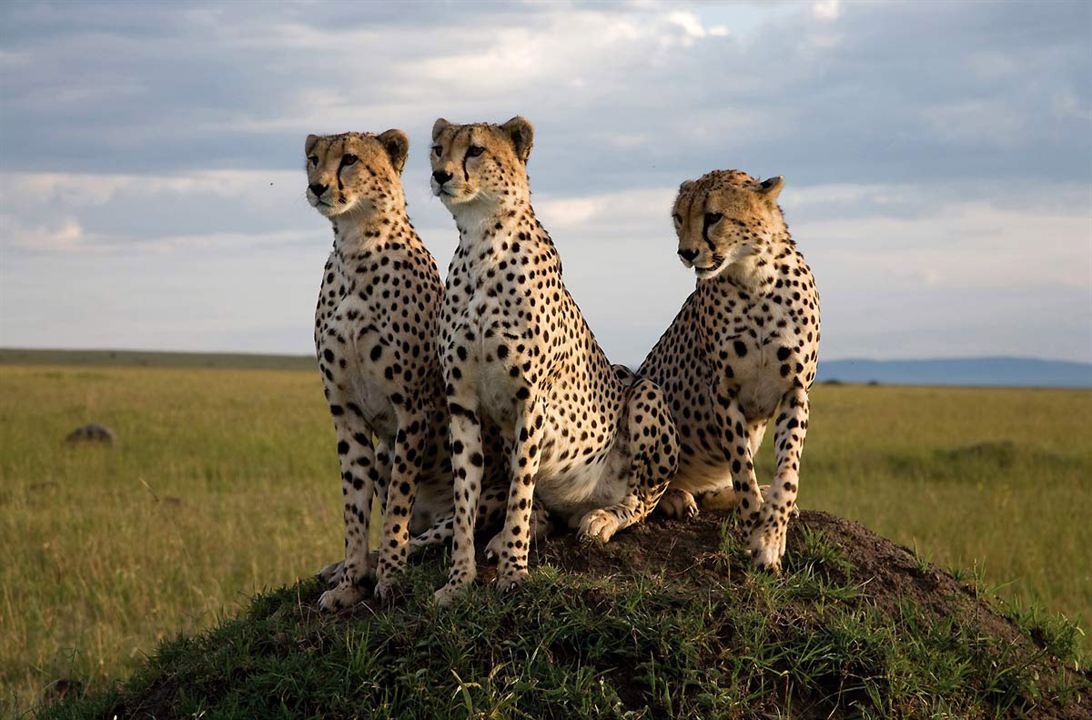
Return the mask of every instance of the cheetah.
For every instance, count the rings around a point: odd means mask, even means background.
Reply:
[[[375,572],[377,597],[390,600],[410,547],[441,542],[452,534],[453,508],[450,461],[446,445],[448,420],[436,341],[436,327],[444,292],[436,261],[423,244],[409,220],[400,177],[408,152],[408,138],[398,129],[377,134],[361,133],[306,137],[307,201],[333,225],[334,245],[324,270],[314,327],[318,363],[335,428],[344,499],[345,560],[325,567],[318,576],[333,586],[318,600],[321,609],[330,611],[354,604],[365,596],[364,582]],[[488,477],[478,513],[483,522],[499,522],[507,496],[504,472],[498,471],[495,480]],[[383,518],[380,549],[374,554],[369,551],[369,521],[373,498],[378,498]],[[503,447],[493,443],[491,453],[502,458]]]
[[[607,542],[614,533],[644,519],[654,509],[678,463],[678,438],[662,392],[655,384],[612,367],[563,282],[559,253],[533,211],[526,168],[534,137],[531,124],[520,116],[500,125],[482,123],[459,125],[437,119],[433,131],[431,188],[454,217],[460,241],[449,268],[440,327],[440,349],[450,421],[450,439],[455,490],[455,525],[449,581],[436,595],[441,606],[450,603],[476,576],[473,529],[483,470],[481,423],[489,419],[497,426],[508,447],[511,480],[505,525],[485,548],[498,562],[497,586],[504,592],[520,585],[527,575],[528,527],[534,500],[576,529],[583,542]]]
[[[789,516],[796,513],[800,458],[808,424],[809,390],[815,378],[820,331],[818,292],[810,270],[790,234],[777,199],[785,181],[779,176],[761,182],[740,170],[715,171],[681,185],[673,210],[680,260],[696,271],[696,288],[636,373],[657,383],[665,393],[680,434],[681,466],[659,506],[669,515],[686,516],[697,514],[696,494],[705,508],[724,509],[737,506],[749,538],[750,556],[757,567],[779,572]],[[753,462],[768,424],[775,415],[776,479],[768,489],[758,487]]]

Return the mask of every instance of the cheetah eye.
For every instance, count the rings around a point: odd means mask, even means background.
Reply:
[[[682,218],[679,214],[675,213],[672,217],[674,222],[676,226],[681,226],[682,222]]]
[[[471,145],[467,151],[467,157],[477,157],[481,155],[484,151],[484,147],[475,145]]]
[[[345,154],[342,159],[341,162],[342,167],[346,167],[354,165],[358,160],[358,156],[351,154]]]
[[[442,146],[438,144],[432,146],[432,150],[435,156],[439,157],[441,155],[442,151]]]
[[[706,227],[710,227],[714,225],[720,221],[723,217],[723,213],[707,212],[704,217],[704,223]]]
[[[318,157],[315,155],[312,155],[308,156],[308,161],[311,166],[316,166],[318,162]]]

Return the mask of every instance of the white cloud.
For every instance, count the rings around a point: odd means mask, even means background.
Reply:
[[[928,291],[939,288],[1015,291],[1044,286],[1080,288],[1092,292],[1092,245],[1081,240],[1092,240],[1092,218],[1055,213],[1041,209],[1015,211],[980,202],[955,201],[941,201],[930,215],[913,217],[877,216],[798,223],[796,233],[806,247],[815,247],[837,282]]]
[[[82,226],[74,219],[70,218],[46,224],[29,226],[10,215],[0,215],[0,248],[7,244],[10,248],[34,252],[69,252],[80,249],[84,246],[85,236]]]
[[[0,217],[0,246],[8,253],[53,254],[182,253],[205,247],[236,253],[248,247],[265,248],[295,243],[305,246],[326,235],[326,222],[317,217],[303,198],[304,172],[275,172],[263,170],[205,170],[158,176],[123,174],[37,173],[0,173],[0,207],[14,209]],[[15,199],[34,198],[33,204],[23,205]]]
[[[730,33],[727,25],[722,24],[706,25],[696,12],[678,10],[667,13],[662,19],[666,27],[676,31],[666,36],[661,36],[661,43],[669,47],[679,45],[685,48],[693,46],[697,41],[707,38],[721,38],[728,37]],[[679,30],[682,34],[681,39],[676,35]]]
[[[11,172],[0,173],[0,201],[9,207],[16,206],[16,198],[33,197],[35,205],[63,205],[75,208],[104,205],[125,196],[133,198],[133,211],[138,202],[148,201],[148,196],[204,194],[229,199],[245,199],[253,204],[269,196],[268,187],[300,185],[301,172],[258,170],[202,170],[193,172],[159,175],[34,172],[25,173]]]
[[[641,228],[646,232],[671,228],[670,209],[676,190],[672,188],[654,188],[574,197],[543,196],[535,200],[536,213],[551,226],[582,234],[592,233],[624,240],[628,229]]]
[[[832,21],[838,19],[842,12],[842,5],[840,0],[821,0],[812,4],[812,14],[816,19],[824,21]]]
[[[706,31],[698,17],[694,13],[683,11],[676,11],[668,14],[667,19],[669,23],[681,29],[684,33],[692,38],[702,38],[706,36]]]

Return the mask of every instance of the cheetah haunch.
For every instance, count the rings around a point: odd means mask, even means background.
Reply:
[[[335,425],[344,499],[345,560],[322,569],[320,576],[334,586],[320,597],[320,607],[328,611],[348,606],[365,597],[365,580],[375,572],[377,596],[389,599],[411,546],[440,542],[451,534],[453,502],[449,456],[445,446],[448,420],[436,341],[436,324],[444,295],[437,265],[408,220],[400,176],[408,151],[408,138],[398,129],[378,134],[354,133],[306,138],[308,202],[333,225],[334,245],[324,270],[315,323],[315,343],[326,396]],[[484,521],[498,521],[507,493],[503,469],[498,467],[495,480],[482,495],[479,514]],[[383,521],[378,554],[369,552],[369,522],[373,498],[379,498]],[[492,453],[500,457],[499,441]]]
[[[680,433],[681,465],[659,507],[672,516],[696,514],[695,494],[708,509],[737,507],[749,534],[750,553],[757,567],[778,571],[785,548],[785,530],[797,498],[800,458],[808,422],[808,393],[815,377],[819,339],[819,300],[812,274],[791,237],[776,199],[784,183],[780,176],[762,182],[736,170],[715,172],[682,184],[672,212],[679,241],[678,255],[697,275],[696,288],[638,371],[638,376],[655,381],[664,390]],[[775,415],[776,477],[763,496],[756,480],[753,462],[768,423]]]
[[[438,119],[433,127],[432,189],[452,214],[459,231],[459,245],[450,264],[440,328],[440,349],[451,421],[450,435],[455,484],[455,529],[449,581],[436,597],[444,605],[476,577],[473,530],[483,471],[482,421],[492,420],[508,445],[511,480],[505,526],[486,549],[498,559],[498,584],[503,591],[517,587],[526,577],[532,500],[567,519],[583,540],[607,542],[615,532],[642,520],[655,506],[677,466],[677,435],[661,390],[651,381],[612,367],[563,283],[559,253],[532,210],[526,166],[534,135],[529,122],[517,116],[503,125],[481,124],[457,125]]]

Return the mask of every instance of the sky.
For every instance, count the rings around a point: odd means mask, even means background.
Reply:
[[[714,169],[739,168],[759,177],[785,176],[780,205],[821,289],[824,358],[909,358],[1012,355],[1092,362],[1092,4],[1082,2],[744,3],[279,3],[236,1],[219,3],[4,3],[0,8],[0,346],[310,353],[315,299],[333,233],[305,199],[305,134],[404,128],[412,144],[403,178],[412,219],[444,272],[458,240],[453,221],[428,188],[430,128],[438,115],[455,122],[502,121],[521,113],[536,126],[529,168],[535,210],[562,254],[566,283],[613,361],[638,364],[693,289],[694,276],[678,262],[670,209],[678,184]]]

